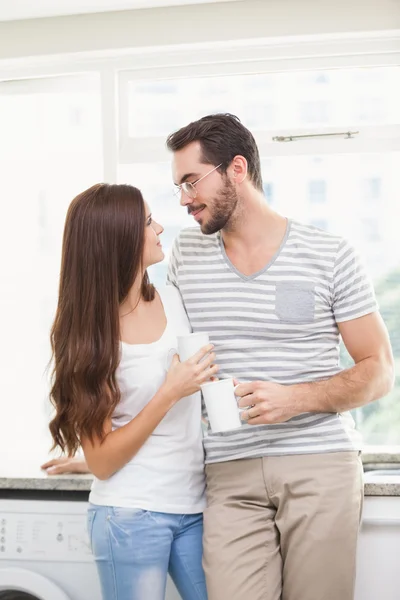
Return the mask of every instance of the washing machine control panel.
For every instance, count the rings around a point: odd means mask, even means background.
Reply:
[[[57,514],[27,514],[0,512],[0,559],[27,560],[60,561],[80,562],[93,560],[91,553],[86,527],[86,516],[82,514],[61,515]]]

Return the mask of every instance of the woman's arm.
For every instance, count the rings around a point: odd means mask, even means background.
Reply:
[[[61,457],[52,459],[41,465],[41,469],[45,470],[48,475],[54,475],[71,473],[80,474],[85,473],[90,473],[88,466],[84,458],[79,456],[73,457]]]

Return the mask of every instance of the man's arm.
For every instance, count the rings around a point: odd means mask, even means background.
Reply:
[[[388,394],[394,385],[394,361],[388,333],[385,325],[379,313],[375,312],[355,320],[339,323],[338,327],[344,343],[355,364],[354,366],[341,372],[330,381],[319,383],[326,384],[327,395],[326,406],[331,412],[340,412],[363,406]]]
[[[388,332],[378,311],[359,318],[337,324],[347,350],[355,362],[354,366],[324,381],[291,385],[287,386],[269,382],[255,382],[240,384],[235,393],[242,397],[238,406],[255,406],[242,414],[249,424],[279,423],[306,412],[341,412],[365,405],[384,396],[391,390],[394,380],[394,362]]]

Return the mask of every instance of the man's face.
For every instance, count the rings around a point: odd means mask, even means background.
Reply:
[[[201,147],[199,142],[194,142],[174,153],[173,162],[173,180],[176,185],[180,185],[186,182],[193,184],[194,193],[190,194],[181,189],[179,193],[181,205],[187,208],[188,212],[199,224],[202,232],[208,236],[226,227],[233,214],[238,202],[238,197],[236,189],[228,174],[222,175],[215,169],[216,165],[205,164],[201,162]]]

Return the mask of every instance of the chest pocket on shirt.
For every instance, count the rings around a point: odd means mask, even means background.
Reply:
[[[298,324],[312,323],[314,321],[315,309],[315,284],[312,282],[291,282],[285,281],[276,284],[275,312],[279,319],[283,322]]]

